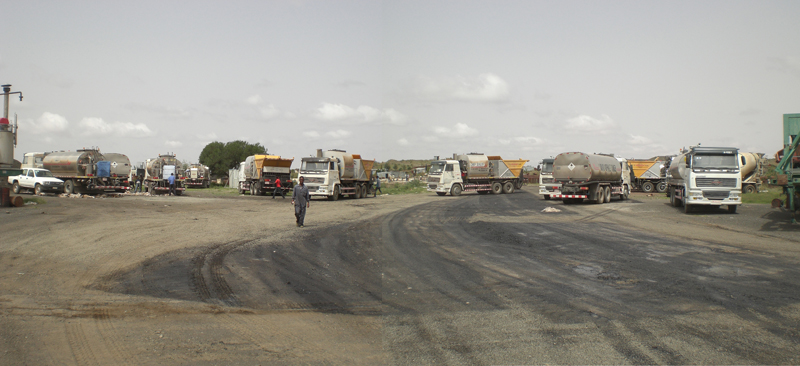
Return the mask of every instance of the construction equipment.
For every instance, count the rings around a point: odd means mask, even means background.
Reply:
[[[454,154],[452,159],[432,161],[427,181],[429,192],[435,192],[442,197],[448,193],[456,197],[463,192],[475,192],[479,194],[498,193],[512,193],[523,186],[522,168],[528,160],[506,160],[498,156],[488,156],[482,153]]]
[[[280,158],[282,156],[257,154],[249,156],[243,163],[244,175],[244,179],[239,181],[239,193],[250,192],[251,195],[262,195],[274,192],[277,179],[280,179],[282,190],[291,190],[293,186],[290,175],[290,168],[294,158]]]
[[[800,207],[800,196],[798,188],[800,185],[800,151],[798,149],[800,130],[800,114],[783,114],[783,140],[784,148],[775,155],[779,160],[775,170],[777,174],[776,179],[772,179],[770,183],[776,185],[783,187],[784,200],[777,198],[772,201],[772,207],[784,207],[792,213],[791,221],[793,224],[797,223],[796,218],[797,212]]]
[[[344,150],[332,149],[323,153],[319,148],[315,157],[302,157],[299,177],[304,177],[304,183],[307,187],[311,196],[322,196],[334,201],[338,200],[339,196],[346,195],[355,199],[366,197],[371,188],[372,170],[375,160],[364,160],[357,154],[349,154]]]
[[[564,204],[578,203],[586,199],[598,204],[610,202],[611,197],[615,196],[622,200],[627,199],[630,193],[630,167],[626,159],[616,157],[612,154],[589,154],[578,152],[567,152],[555,156],[553,176],[555,181],[562,184],[561,194],[552,195],[553,198],[560,198]]]
[[[672,159],[668,169],[667,180],[667,194],[670,198],[671,204],[675,207],[683,206],[685,213],[689,213],[693,206],[700,205],[720,206],[725,205],[730,213],[735,213],[741,202],[741,176],[738,156],[738,148],[693,146],[688,150],[682,150],[681,154]]]

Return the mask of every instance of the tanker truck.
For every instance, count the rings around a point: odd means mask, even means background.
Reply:
[[[282,158],[276,155],[264,155],[258,154],[247,157],[244,163],[244,176],[239,183],[239,193],[242,194],[249,191],[251,195],[258,195],[271,194],[275,190],[277,178],[281,180],[281,187],[283,191],[291,190],[293,185],[291,179],[290,172],[290,168],[294,158]]]
[[[184,178],[184,184],[186,187],[207,188],[210,186],[210,170],[207,166],[200,164],[191,164],[185,172]]]
[[[741,171],[742,187],[742,193],[755,193],[759,191],[762,183],[763,167],[763,153],[751,153],[747,152],[745,153],[740,153],[739,155]]]
[[[427,191],[436,192],[440,197],[449,193],[453,196],[457,196],[464,192],[476,192],[480,194],[489,194],[512,193],[523,186],[522,168],[528,160],[505,160],[498,156],[488,156],[482,153],[471,153],[459,155],[454,154],[452,159],[441,160],[437,159],[431,163],[431,167],[427,179]]]
[[[120,192],[124,192],[130,188],[130,182],[129,178],[131,169],[130,159],[124,154],[116,153],[103,153],[104,161],[109,162],[109,176],[115,179],[115,185],[122,186],[125,188],[116,188],[115,191]],[[99,163],[101,167],[105,165],[104,162]],[[98,170],[101,174],[102,170]]]
[[[598,204],[610,202],[612,196],[617,197],[621,200],[626,200],[630,194],[631,184],[630,179],[631,175],[630,166],[626,159],[616,157],[612,154],[589,154],[578,152],[568,152],[557,155],[554,161],[553,177],[556,182],[562,184],[561,194],[552,196],[555,198],[560,198],[564,204],[579,203],[586,199]]]
[[[311,196],[322,196],[334,201],[344,194],[355,199],[366,197],[371,188],[372,168],[375,160],[364,160],[357,154],[350,154],[343,150],[332,149],[324,152],[319,148],[315,157],[302,157],[299,177],[304,177],[304,183],[307,187]]]
[[[553,165],[554,159],[550,158],[546,159],[543,159],[541,163],[540,162],[541,169],[539,173],[539,194],[543,196],[545,200],[551,199],[551,195],[556,194],[560,194],[561,185],[555,182],[553,176]]]
[[[680,155],[674,157],[670,163],[667,173],[667,194],[670,198],[671,204],[675,207],[683,206],[686,213],[691,212],[692,206],[706,205],[717,206],[726,205],[729,213],[735,213],[737,208],[742,202],[740,197],[742,184],[738,154],[738,148],[693,146],[688,150],[682,150]]]
[[[630,165],[633,176],[631,182],[631,190],[639,190],[649,194],[655,191],[659,193],[665,192],[667,187],[666,180],[666,175],[665,162],[662,160],[649,160],[629,159],[628,162]]]
[[[168,179],[171,174],[176,175],[175,183],[176,187],[175,192],[176,195],[181,195],[185,189],[183,182],[184,180],[180,171],[180,163],[174,154],[159,154],[158,158],[147,159],[145,166],[145,170],[144,185],[150,194],[168,194],[170,188]]]
[[[117,167],[127,162],[128,170],[130,165],[128,158],[121,154],[108,154],[118,160],[110,161],[97,149],[82,149],[75,151],[59,151],[46,154],[42,160],[43,168],[51,171],[54,176],[64,181],[64,194],[79,193],[123,192],[128,189],[127,180],[127,172],[121,175],[117,174]],[[114,169],[112,175],[112,165]],[[113,165],[116,161],[117,166]]]

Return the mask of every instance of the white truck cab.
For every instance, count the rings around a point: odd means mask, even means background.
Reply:
[[[543,159],[540,165],[541,169],[539,173],[539,194],[546,200],[551,199],[551,195],[557,195],[561,193],[561,183],[556,183],[553,177],[553,165],[554,159],[550,158],[548,159]]]
[[[668,188],[667,192],[674,207],[683,206],[686,213],[690,212],[692,206],[704,205],[709,206],[726,206],[730,213],[735,213],[738,205],[742,204],[741,198],[742,184],[738,155],[738,148],[695,146],[672,159],[669,167],[667,180]]]

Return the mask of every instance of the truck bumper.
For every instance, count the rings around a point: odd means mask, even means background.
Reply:
[[[428,192],[440,192],[447,193],[449,192],[449,188],[448,188],[443,185],[436,185],[435,187],[431,187],[431,185],[429,185],[427,189]]]
[[[719,193],[715,194],[711,193],[714,191],[690,190],[689,191],[686,198],[686,203],[692,205],[740,205],[742,204],[740,191],[729,191],[727,197],[720,197]]]
[[[557,194],[551,194],[550,197],[553,198],[559,199],[568,198],[580,198],[585,199],[589,197],[587,195],[577,194],[563,194],[559,193]]]

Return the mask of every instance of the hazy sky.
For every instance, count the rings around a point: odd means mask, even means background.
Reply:
[[[264,144],[272,154],[298,158],[313,154],[317,148],[339,148],[373,159],[423,159],[472,151],[530,160],[534,166],[540,159],[566,151],[607,152],[634,159],[674,153],[689,145],[731,146],[772,155],[781,147],[782,114],[800,111],[800,1],[495,1],[0,1],[3,35],[0,39],[0,82],[24,93],[23,102],[12,96],[11,114],[18,113],[21,128],[16,158],[29,151],[73,150],[91,146],[128,155],[134,163],[170,151],[180,159],[195,163],[207,142],[241,140]]]

